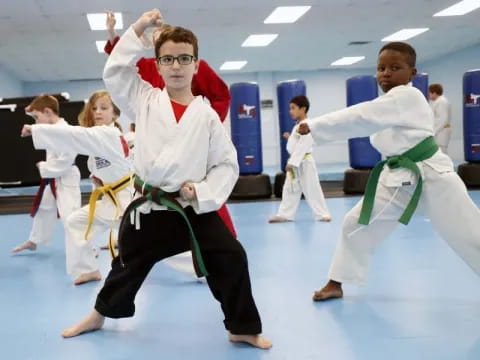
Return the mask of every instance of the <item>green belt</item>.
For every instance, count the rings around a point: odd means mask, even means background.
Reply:
[[[420,171],[416,163],[427,159],[433,156],[438,150],[438,146],[435,141],[434,137],[430,136],[419,143],[414,147],[402,154],[389,157],[387,159],[376,164],[371,173],[367,185],[358,224],[368,225],[372,213],[377,186],[380,174],[383,170],[385,163],[390,169],[405,168],[411,170],[418,178],[418,182],[410,201],[399,220],[399,222],[406,225],[410,220],[418,204],[422,190],[423,182]]]
[[[194,267],[196,272],[199,277],[208,276],[208,273],[204,264],[199,245],[190,222],[184,210],[175,198],[180,194],[177,192],[173,193],[169,193],[145,183],[141,178],[135,175],[134,180],[134,185],[137,190],[140,191],[143,196],[133,201],[126,209],[122,220],[124,221],[129,218],[129,213],[148,201],[152,201],[157,204],[165,206],[170,210],[178,212],[184,219],[188,227],[190,235],[191,241]],[[119,256],[121,256],[121,252],[120,239],[119,240]]]

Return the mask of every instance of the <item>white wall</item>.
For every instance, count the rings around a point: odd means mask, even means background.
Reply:
[[[93,92],[105,88],[103,80],[99,79],[97,80],[73,81],[57,81],[25,82],[24,85],[24,96],[35,96],[42,93],[54,93],[69,92],[72,101],[78,101],[88,99]]]
[[[429,74],[429,83],[441,83],[444,89],[444,93],[450,101],[452,105],[452,137],[448,152],[454,161],[459,162],[464,162],[463,145],[463,75],[466,71],[474,69],[480,69],[480,45],[462,50],[444,57],[421,64],[421,70]]]
[[[21,80],[20,80],[13,74],[6,69],[0,65],[0,98],[4,98],[19,97],[23,96],[23,84]]]
[[[262,109],[261,113],[262,129],[262,146],[264,167],[275,167],[280,169],[280,137],[276,89],[277,84],[282,81],[294,79],[304,80],[307,88],[307,94],[311,103],[309,116],[315,116],[346,107],[346,80],[352,76],[373,74],[373,69],[369,71],[330,70],[297,72],[282,72],[222,75],[225,81],[230,85],[237,82],[252,81],[257,82],[260,88],[260,96],[262,100],[271,99],[274,105],[273,109]],[[317,163],[321,169],[322,165],[337,164],[348,164],[348,151],[347,140],[325,144],[317,145],[314,151]]]

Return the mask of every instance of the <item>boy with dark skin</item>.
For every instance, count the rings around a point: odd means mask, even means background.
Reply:
[[[455,172],[451,159],[440,150],[433,137],[434,117],[429,105],[420,91],[411,86],[410,82],[417,72],[415,67],[416,53],[410,45],[400,42],[386,44],[380,51],[377,64],[377,81],[385,94],[372,101],[366,102],[309,120],[299,126],[299,134],[311,132],[317,143],[353,137],[369,136],[373,146],[388,159],[380,162],[373,170],[364,197],[345,216],[339,241],[329,271],[329,280],[325,286],[313,294],[313,301],[319,301],[343,297],[342,283],[364,284],[371,257],[375,249],[396,227],[398,222],[407,225],[418,204],[422,205],[439,235],[446,240],[453,250],[476,272],[480,274],[480,211],[470,198],[462,181]]]

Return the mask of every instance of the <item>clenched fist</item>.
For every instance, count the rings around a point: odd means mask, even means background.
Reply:
[[[25,137],[33,135],[32,134],[32,126],[33,125],[25,124],[22,129],[21,133],[21,137]]]
[[[133,28],[139,38],[143,34],[146,29],[150,27],[157,27],[163,25],[163,17],[158,9],[154,9],[144,13],[133,25]]]
[[[304,123],[300,123],[297,132],[302,135],[306,135],[306,134],[310,133],[310,129],[308,125],[309,124]]]
[[[179,192],[183,200],[188,201],[195,200],[196,198],[196,193],[194,185],[191,183],[187,182],[183,184]]]

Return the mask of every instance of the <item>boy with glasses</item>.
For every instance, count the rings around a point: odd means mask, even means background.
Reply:
[[[212,108],[218,113],[221,122],[224,122],[227,115],[230,104],[230,95],[228,87],[225,83],[208,64],[205,60],[201,59],[198,62],[198,71],[193,75],[192,84],[192,92],[194,96],[201,95],[208,99]],[[148,82],[154,87],[164,89],[165,87],[165,82],[158,70],[158,59],[142,57],[138,60],[136,64],[138,72],[142,79]],[[192,267],[190,254],[180,254],[166,260],[165,263],[175,269],[194,276],[194,271]],[[109,37],[104,49],[105,53],[110,54],[116,45],[120,38],[116,33],[114,29],[116,20],[113,12],[107,11],[106,27],[108,31]],[[226,204],[223,204],[218,211],[219,216],[235,237],[237,237],[235,228]],[[153,43],[158,38],[163,30],[168,30],[172,26],[165,24],[161,24],[163,25],[153,28],[152,37]],[[143,39],[146,43],[151,44],[150,40],[144,35],[142,35]],[[182,61],[189,61],[187,58]]]
[[[198,48],[196,36],[189,30],[179,27],[162,32],[155,45],[155,54],[159,61],[159,70],[166,84],[166,90],[156,89],[139,78],[135,64],[144,47],[141,38],[146,28],[161,25],[161,13],[156,9],[143,14],[125,33],[108,60],[104,72],[104,82],[115,100],[135,111],[137,140],[134,164],[137,197],[127,208],[120,227],[119,240],[119,255],[112,263],[112,269],[97,299],[94,311],[82,321],[62,333],[65,338],[102,328],[105,317],[118,318],[133,316],[135,309],[134,299],[142,283],[155,263],[165,258],[192,249],[195,268],[200,277],[205,275],[213,295],[220,303],[225,316],[224,322],[230,341],[244,342],[263,349],[271,348],[271,342],[260,335],[262,327],[260,318],[252,296],[246,253],[241,245],[223,223],[216,211],[226,201],[238,177],[239,171],[235,149],[214,111],[198,97],[194,97],[191,90],[192,76],[198,68]]]

